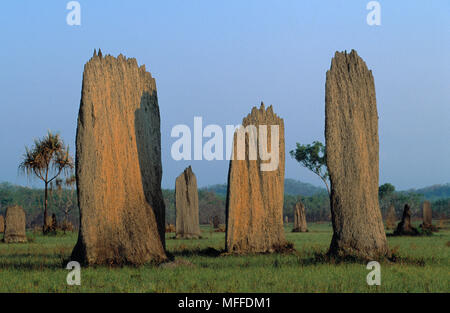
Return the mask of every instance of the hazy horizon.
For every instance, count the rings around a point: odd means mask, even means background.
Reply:
[[[399,191],[450,182],[450,92],[450,1],[435,1],[407,3],[381,1],[382,23],[379,27],[366,24],[366,1],[340,1],[313,3],[258,1],[230,1],[219,3],[202,0],[194,2],[181,1],[149,2],[144,1],[99,3],[81,1],[81,26],[66,25],[66,1],[49,1],[44,4],[28,1],[2,4],[1,34],[5,45],[2,51],[0,81],[2,94],[0,134],[1,154],[0,180],[22,185],[41,187],[39,181],[30,182],[16,170],[26,146],[30,146],[35,138],[44,136],[48,130],[58,131],[74,153],[77,118],[80,100],[83,66],[91,57],[95,49],[101,48],[104,55],[135,57],[139,65],[144,64],[156,80],[161,118],[163,188],[173,189],[176,177],[191,164],[200,187],[226,183],[229,161],[174,161],[169,151],[176,139],[170,136],[171,128],[178,124],[193,126],[194,116],[203,116],[203,124],[236,125],[262,101],[284,119],[286,146],[286,177],[323,187],[320,179],[291,159],[288,152],[295,148],[295,142],[308,143],[317,140],[324,142],[325,76],[335,52],[355,49],[373,72],[377,97],[380,144],[380,184],[391,182]]]

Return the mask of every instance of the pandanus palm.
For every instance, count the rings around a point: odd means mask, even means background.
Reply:
[[[35,176],[44,182],[44,223],[43,228],[45,232],[45,222],[47,218],[48,210],[48,185],[61,174],[68,174],[74,167],[73,159],[70,155],[69,151],[69,147],[65,145],[59,134],[54,134],[49,131],[47,135],[41,139],[36,139],[33,146],[31,148],[25,147],[26,152],[23,156],[23,159],[19,166],[19,169],[29,176]]]

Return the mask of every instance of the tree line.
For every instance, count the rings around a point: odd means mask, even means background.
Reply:
[[[75,183],[75,176],[73,175],[74,163],[69,151],[69,147],[65,145],[60,136],[49,131],[42,139],[36,139],[32,148],[26,147],[23,157],[19,165],[19,169],[28,176],[35,177],[44,182],[44,190],[17,186],[7,183],[0,183],[0,214],[5,214],[5,209],[10,205],[19,205],[23,207],[27,215],[27,228],[42,226],[45,234],[45,222],[47,216],[55,214],[58,221],[70,221],[76,228],[79,224],[79,211]],[[284,198],[283,215],[292,221],[294,216],[294,207],[297,201],[302,201],[306,208],[306,217],[308,222],[325,221],[330,221],[330,198],[329,176],[326,164],[326,146],[315,140],[313,143],[304,145],[297,143],[296,149],[290,151],[290,155],[304,167],[316,174],[324,183],[327,191],[321,191],[318,187],[292,180],[286,180],[286,186]],[[450,208],[450,196],[446,197],[450,192],[450,184],[440,186],[438,185],[416,190],[398,192],[392,184],[387,183],[379,186],[379,198],[381,211],[384,218],[390,206],[394,205],[398,218],[402,213],[403,207],[407,202],[410,206],[413,216],[418,218],[422,217],[422,205],[426,197],[422,192],[426,192],[431,195],[433,214],[433,218],[447,218]],[[209,224],[216,215],[219,219],[220,223],[225,224],[226,185],[216,185],[199,189],[199,219],[201,224]],[[175,224],[176,211],[174,190],[163,189],[163,195],[166,207],[166,223]],[[296,190],[300,195],[293,194]]]
[[[13,185],[9,183],[0,183],[0,214],[5,214],[6,207],[16,204],[23,207],[27,215],[27,228],[40,227],[43,221],[44,190]],[[293,221],[295,204],[299,199],[305,204],[307,222],[330,221],[330,214],[329,199],[327,191],[310,196],[292,195],[285,194],[284,201],[283,215],[288,217],[289,221]],[[54,213],[59,222],[66,218],[76,227],[79,223],[79,211],[77,203],[77,197],[75,188],[71,189],[66,187],[61,188],[49,187],[48,196],[48,209],[50,215]],[[380,207],[384,217],[390,205],[394,205],[398,217],[400,218],[405,202],[410,205],[414,218],[422,218],[422,206],[425,196],[417,193],[391,190],[386,194],[380,193]],[[225,224],[225,208],[226,200],[225,196],[206,189],[199,189],[199,211],[201,224],[208,224],[214,216],[218,216],[221,224]],[[168,189],[163,189],[163,194],[166,207],[166,223],[175,224],[175,199],[174,190]],[[433,218],[448,218],[450,211],[450,198],[431,200],[433,212]]]

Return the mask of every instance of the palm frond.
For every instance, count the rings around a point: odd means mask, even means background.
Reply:
[[[62,173],[67,175],[74,167],[74,163],[69,151],[69,147],[65,145],[63,141],[58,133],[54,134],[50,131],[48,131],[47,135],[40,139],[34,139],[34,144],[32,148],[25,147],[25,152],[23,156],[22,161],[19,165],[19,170],[28,176],[32,176],[34,175],[40,179],[49,183]]]

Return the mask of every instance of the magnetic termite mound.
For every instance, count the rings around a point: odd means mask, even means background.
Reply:
[[[432,223],[432,209],[430,201],[424,201],[423,206],[422,212],[423,214],[423,223],[419,226],[424,230],[426,230],[434,232],[438,231],[438,228],[434,225]]]
[[[326,76],[325,109],[326,116],[325,129],[327,165],[329,172],[331,184],[331,206],[333,230],[333,236],[329,251],[330,255],[346,257],[351,256],[366,259],[372,259],[390,255],[378,200],[379,159],[378,115],[376,101],[374,79],[371,71],[353,49],[349,54],[345,52],[336,52]]]
[[[3,215],[0,215],[0,233],[4,233],[5,220],[4,219]]]
[[[192,170],[191,166],[189,166],[176,178],[175,189],[176,222],[176,238],[199,238],[201,235],[199,224],[199,204],[197,182],[196,177]]]
[[[294,210],[294,224],[292,232],[306,232],[308,231],[307,227],[306,218],[305,207],[303,203],[299,200],[295,205]]]
[[[84,69],[76,141],[76,169],[78,197],[80,212],[80,227],[78,241],[72,253],[72,259],[87,264],[142,264],[150,261],[159,262],[167,259],[164,248],[165,210],[161,188],[162,167],[161,154],[160,115],[155,80],[142,64],[139,68],[136,59],[120,55],[116,58],[110,55],[102,56],[100,49],[85,65]]]
[[[26,216],[25,212],[21,206],[15,205],[7,208],[6,211],[5,225],[4,234],[4,243],[23,243],[27,242],[26,231]]]
[[[386,228],[389,229],[393,229],[396,227],[397,217],[394,205],[391,205],[388,210],[386,218]]]
[[[233,150],[233,156],[229,167],[226,209],[227,218],[226,237],[226,250],[231,253],[250,253],[273,252],[284,248],[286,244],[283,226],[283,208],[285,155],[284,121],[273,112],[272,105],[265,109],[263,102],[258,110],[255,106],[249,115],[243,119],[242,126],[234,133]]]
[[[420,234],[418,230],[414,227],[412,226],[411,219],[411,210],[409,205],[405,204],[403,212],[401,221],[398,224],[394,232],[394,235],[399,236],[405,235],[410,236],[415,236]]]

